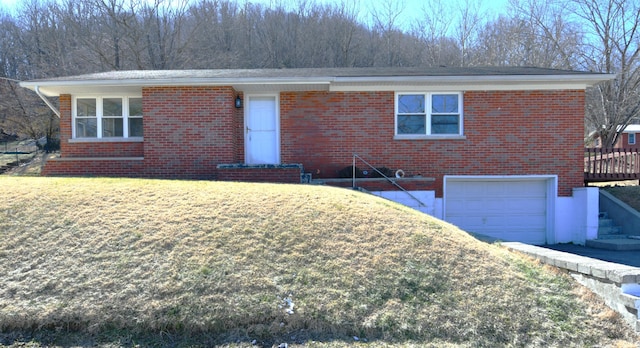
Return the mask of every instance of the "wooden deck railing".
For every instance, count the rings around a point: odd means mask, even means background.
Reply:
[[[586,148],[584,162],[584,179],[585,183],[603,181],[631,180],[640,179],[640,149],[610,148]]]

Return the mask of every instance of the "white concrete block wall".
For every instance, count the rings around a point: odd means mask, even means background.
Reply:
[[[556,197],[554,206],[555,208],[555,218],[554,227],[555,243],[572,243],[584,245],[586,239],[593,239],[597,238],[598,221],[598,188],[592,187],[574,188],[573,197]],[[406,192],[402,191],[373,191],[372,194],[388,199],[413,208],[443,220],[443,198],[435,198],[435,191],[409,191],[412,195],[425,205],[422,206]]]
[[[577,200],[572,197],[557,197],[555,203],[555,243],[567,243],[574,242],[573,232],[576,228],[578,219],[576,217],[576,210],[574,206]]]
[[[402,191],[371,191],[372,194],[382,197],[407,206],[433,216],[435,212],[435,191],[409,191],[409,193]]]

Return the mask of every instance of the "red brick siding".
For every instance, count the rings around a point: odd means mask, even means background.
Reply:
[[[559,195],[570,196],[572,188],[582,186],[582,171],[584,91],[471,91],[464,94],[464,125],[466,140],[394,140],[394,92],[284,92],[280,94],[281,163],[302,163],[305,170],[320,178],[336,177],[337,171],[352,164],[352,154],[356,153],[376,166],[385,166],[393,169],[402,168],[409,177],[418,174],[437,179],[434,183],[409,184],[408,189],[435,189],[437,196],[442,197],[443,175],[559,175]],[[60,96],[62,157],[100,156],[125,157],[144,157],[143,165],[101,161],[94,164],[83,161],[51,164],[44,172],[53,174],[58,171],[99,175],[116,175],[125,171],[130,175],[184,178],[216,178],[218,163],[244,163],[244,109],[234,108],[235,91],[230,87],[143,87],[144,143],[68,143],[71,133],[71,95]],[[261,177],[266,181],[278,181],[278,170],[266,169],[248,172],[225,170],[224,178],[235,180],[255,180]],[[73,165],[84,167],[71,171]]]
[[[111,141],[79,142],[75,143],[68,140],[72,138],[72,100],[71,95],[60,95],[60,111],[61,115],[60,122],[61,157],[143,157],[143,142],[121,142]]]
[[[60,152],[62,157],[67,157],[66,152],[72,153],[75,144],[69,144],[68,141],[72,136],[72,96],[68,94],[64,94],[59,96],[60,126]]]
[[[241,92],[238,94],[242,99],[243,104],[242,108],[236,109],[234,117],[235,117],[234,139],[235,143],[234,161],[232,163],[245,163],[245,155],[244,151],[245,149],[244,136],[245,132],[244,113],[245,108],[244,101],[245,103],[244,96]]]
[[[464,118],[465,140],[394,140],[394,92],[333,93],[327,92],[287,92],[280,95],[282,162],[287,163],[303,163],[305,170],[317,177],[335,177],[337,171],[352,164],[352,154],[356,153],[375,166],[385,166],[393,169],[402,168],[408,176],[419,174],[437,179],[433,185],[437,196],[442,197],[443,175],[512,175],[555,174],[559,176],[559,195],[570,196],[572,188],[582,186],[582,171],[584,91],[514,91],[466,92],[464,96]]]
[[[615,148],[616,148],[636,149],[640,148],[640,137],[639,139],[640,134],[636,133],[636,143],[634,144],[629,144],[629,134],[627,133],[622,133],[619,139],[616,143]]]
[[[106,176],[129,177],[141,177],[143,172],[143,161],[139,160],[130,160],[88,161],[48,160],[43,170],[42,175],[71,176]]]
[[[150,87],[143,90],[144,136],[145,134],[144,153],[145,170],[148,175],[156,177],[200,178],[215,178],[217,163],[232,163],[236,161],[238,142],[236,131],[238,114],[234,106],[236,92],[230,87]]]

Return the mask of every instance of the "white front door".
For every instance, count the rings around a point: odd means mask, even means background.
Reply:
[[[280,164],[279,147],[279,120],[276,96],[247,96],[245,105],[246,109],[245,120],[245,159],[247,164]]]

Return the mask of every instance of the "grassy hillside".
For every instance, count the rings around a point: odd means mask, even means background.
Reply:
[[[350,190],[310,186],[151,180],[35,178],[0,177],[3,194],[0,210],[0,344],[15,345],[30,341],[36,345],[211,345],[229,342],[241,346],[304,343],[308,346],[341,346],[368,342],[373,346],[422,344],[468,346],[544,346],[625,345],[635,338],[617,316],[603,307],[593,296],[573,283],[570,278],[493,245],[482,244],[453,226],[388,201]]]

